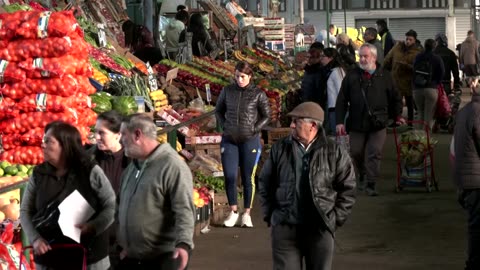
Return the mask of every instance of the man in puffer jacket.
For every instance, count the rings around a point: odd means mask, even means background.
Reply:
[[[455,183],[459,191],[459,195],[458,200],[461,206],[466,210],[468,219],[468,243],[467,258],[465,270],[469,270],[480,269],[480,173],[480,99],[479,90],[475,88],[471,102],[466,105],[457,113],[454,137],[454,151],[455,155],[454,168],[454,175]]]
[[[324,113],[320,106],[313,102],[303,102],[287,115],[293,118],[291,124],[292,134],[280,140],[272,146],[269,157],[265,163],[259,179],[259,191],[264,220],[267,224],[272,226],[273,269],[280,270],[300,269],[304,258],[306,263],[306,269],[329,270],[332,265],[334,246],[334,234],[337,228],[343,225],[350,213],[355,201],[355,177],[354,166],[347,150],[326,137],[322,125],[324,118]]]

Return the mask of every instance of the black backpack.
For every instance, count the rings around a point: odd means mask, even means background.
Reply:
[[[423,88],[427,87],[431,85],[432,79],[432,66],[430,57],[425,57],[420,61],[416,62],[414,65],[414,75],[413,82],[416,87],[420,87]]]

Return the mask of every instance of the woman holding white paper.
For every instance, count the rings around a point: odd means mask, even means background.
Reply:
[[[82,195],[95,211],[94,215],[84,224],[75,225],[81,230],[81,244],[87,252],[87,262],[89,270],[107,270],[110,266],[108,255],[108,235],[107,228],[113,223],[115,208],[115,194],[109,181],[102,170],[83,149],[80,134],[76,128],[64,122],[56,121],[47,125],[42,143],[44,162],[35,167],[33,174],[29,181],[22,201],[20,215],[22,227],[34,248],[36,265],[38,270],[75,269],[82,269],[82,258],[80,250],[66,249],[52,249],[52,245],[72,244],[77,242],[63,235],[57,221],[59,214],[58,205],[67,197],[76,190]]]

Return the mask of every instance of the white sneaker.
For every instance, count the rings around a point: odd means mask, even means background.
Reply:
[[[225,219],[224,224],[225,227],[231,227],[235,226],[239,218],[239,214],[232,211],[231,211],[227,218]]]
[[[253,226],[252,220],[250,214],[243,213],[245,214],[242,215],[241,226],[241,227],[245,227],[252,228]]]

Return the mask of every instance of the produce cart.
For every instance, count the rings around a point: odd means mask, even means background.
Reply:
[[[423,121],[416,120],[407,122],[415,126],[420,126],[420,129],[413,129],[407,126],[394,127],[393,130],[397,155],[397,171],[396,184],[395,188],[396,192],[402,191],[404,187],[425,187],[428,192],[431,192],[433,186],[438,192],[438,184],[435,177],[434,168],[434,146],[437,141],[430,137],[430,129],[428,124]]]

